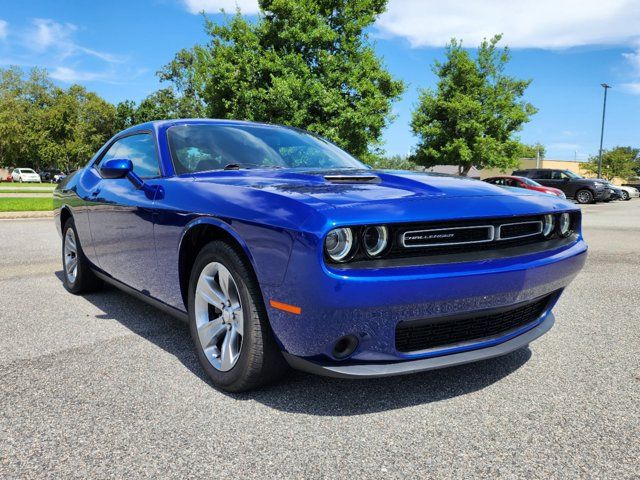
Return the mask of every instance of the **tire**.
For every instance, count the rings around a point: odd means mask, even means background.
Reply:
[[[69,218],[65,223],[63,230],[62,253],[63,279],[64,286],[69,292],[77,295],[97,290],[102,286],[102,281],[93,273],[85,256],[82,250],[73,219]],[[75,257],[75,268],[72,261]]]
[[[622,200],[627,201],[629,201],[631,199],[630,194],[626,191],[623,190],[622,193]]]
[[[223,241],[212,241],[199,252],[190,275],[188,298],[189,324],[192,337],[200,363],[216,388],[232,392],[247,391],[277,380],[287,371],[287,366],[273,336],[259,286],[251,267],[230,245]]]
[[[19,183],[23,183],[23,181],[21,177],[19,177],[19,181],[18,179]]]
[[[593,203],[594,201],[594,196],[592,192],[590,190],[586,189],[582,189],[582,190],[577,191],[575,196],[576,200],[579,204],[586,204]]]

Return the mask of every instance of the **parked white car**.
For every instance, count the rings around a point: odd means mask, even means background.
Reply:
[[[636,198],[640,197],[640,191],[637,189],[633,187],[625,186],[618,186],[619,189],[622,190],[622,199],[627,201],[631,199],[632,198]]]
[[[15,168],[11,174],[14,182],[19,182],[21,183],[26,182],[30,182],[41,183],[41,178],[33,169],[29,168]]]

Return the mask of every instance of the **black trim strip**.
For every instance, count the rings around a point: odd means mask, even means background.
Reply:
[[[189,323],[189,318],[188,313],[171,306],[155,298],[145,294],[98,270],[92,268],[93,273],[102,280],[129,294],[138,299],[143,301],[164,312],[186,323]]]
[[[578,241],[578,236],[575,232],[569,237],[522,245],[489,250],[485,250],[448,254],[444,254],[427,256],[401,257],[383,259],[359,260],[351,263],[335,264],[330,264],[331,268],[337,270],[366,269],[375,269],[399,267],[431,265],[471,262],[509,258],[532,254],[568,247]]]

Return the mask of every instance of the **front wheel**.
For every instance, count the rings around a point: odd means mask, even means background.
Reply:
[[[73,219],[69,218],[66,222],[63,228],[63,233],[62,252],[64,285],[67,290],[74,294],[80,294],[96,290],[101,287],[102,283],[91,270],[89,263],[84,254],[81,247]]]
[[[204,247],[197,256],[190,276],[188,305],[190,329],[200,363],[216,387],[233,392],[246,391],[276,380],[286,371],[286,364],[273,337],[258,284],[249,266],[230,245],[221,241],[213,241]]]
[[[576,199],[579,204],[588,204],[593,202],[594,198],[594,197],[591,191],[587,190],[581,190],[576,193]]]
[[[629,201],[630,199],[630,194],[626,191],[622,191],[622,199],[626,201]]]

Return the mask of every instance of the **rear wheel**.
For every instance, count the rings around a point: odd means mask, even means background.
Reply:
[[[197,256],[191,273],[189,287],[189,311],[190,329],[200,363],[216,387],[229,391],[238,392],[252,389],[277,379],[286,371],[286,364],[273,337],[259,287],[251,269],[232,247],[223,241],[213,241],[205,246]]]
[[[64,284],[65,288],[70,292],[74,294],[79,294],[97,290],[102,286],[102,281],[96,277],[92,271],[86,258],[82,250],[74,223],[71,217],[66,222],[63,228],[62,256]]]
[[[576,199],[578,203],[583,204],[588,204],[593,202],[594,198],[593,194],[589,190],[583,189],[584,190],[579,190],[576,194]]]

